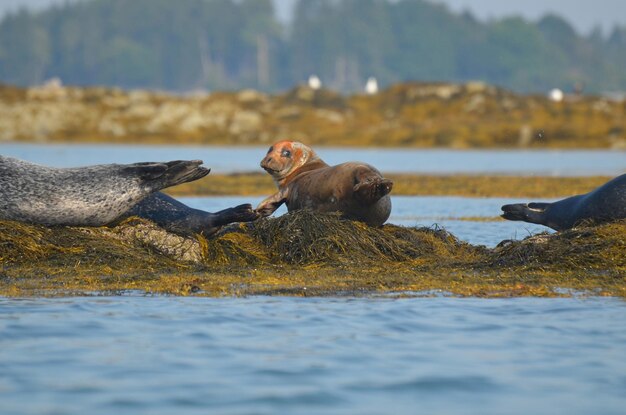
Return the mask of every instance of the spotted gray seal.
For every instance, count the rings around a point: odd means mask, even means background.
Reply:
[[[0,219],[12,220],[49,225],[100,226],[114,223],[129,216],[138,216],[153,221],[167,230],[181,234],[201,233],[209,237],[227,223],[252,221],[259,217],[249,203],[213,213],[192,208],[158,191],[164,188],[199,179],[207,175],[211,170],[201,167],[202,160],[126,164],[111,164],[72,168],[56,168],[44,166],[0,155]]]
[[[196,160],[190,161],[150,162],[130,164],[107,164],[73,168],[57,168],[44,166],[0,155],[0,219],[13,220],[48,225],[99,226],[108,224],[120,218],[140,201],[151,194],[167,187],[199,179],[207,175],[211,170],[201,167],[202,161]]]
[[[320,212],[340,212],[344,217],[364,222],[374,226],[381,226],[388,218],[391,211],[391,201],[389,195],[393,185],[392,181],[384,178],[378,170],[368,164],[359,162],[351,162],[330,166],[320,159],[311,148],[301,143],[292,141],[280,141],[271,146],[260,165],[272,176],[278,188],[278,192],[263,200],[255,210],[261,216],[268,216],[285,202],[289,211],[303,209],[307,209]]]
[[[622,174],[588,193],[571,197],[551,203],[510,204],[502,206],[503,213],[502,217],[509,220],[518,221],[523,221],[547,226],[558,231],[572,228],[583,221],[590,221],[594,223],[602,223],[626,218],[626,174]]]

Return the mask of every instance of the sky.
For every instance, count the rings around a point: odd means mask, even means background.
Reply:
[[[600,26],[605,34],[609,32],[615,24],[626,25],[626,0],[488,0],[431,0],[432,2],[445,4],[452,10],[458,12],[468,10],[481,20],[486,20],[514,15],[520,15],[533,22],[547,13],[555,13],[563,17],[571,23],[580,34],[588,34],[595,26]],[[15,10],[21,7],[36,8],[42,8],[54,3],[61,3],[74,0],[0,0],[0,17],[8,11]],[[274,0],[277,5],[278,14],[283,20],[287,19],[295,0]]]

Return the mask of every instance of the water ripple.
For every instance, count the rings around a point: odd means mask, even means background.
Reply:
[[[248,414],[300,413],[375,414],[446,413],[507,414],[524,413],[551,414],[555,409],[567,414],[622,414],[626,401],[623,391],[626,386],[626,302],[614,299],[543,299],[377,298],[232,298],[216,299],[129,296],[114,297],[55,299],[0,299],[0,414],[19,414],[126,414],[217,413]]]

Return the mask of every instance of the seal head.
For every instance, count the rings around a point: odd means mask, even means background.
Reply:
[[[280,141],[271,146],[260,164],[263,169],[271,175],[278,187],[284,186],[288,182],[292,180],[295,175],[321,167],[329,166],[321,160],[311,148],[301,143],[292,141]]]

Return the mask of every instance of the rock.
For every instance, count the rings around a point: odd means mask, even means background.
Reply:
[[[244,110],[242,111],[235,112],[230,124],[229,131],[232,134],[237,135],[245,133],[255,132],[259,130],[262,124],[262,117],[259,113],[252,111]]]
[[[488,85],[485,83],[481,81],[470,81],[465,84],[465,88],[466,92],[471,94],[476,93],[482,93],[487,92]]]
[[[28,99],[52,99],[56,100],[66,98],[67,96],[67,92],[63,86],[61,80],[55,77],[50,79],[46,81],[43,85],[31,88],[27,91],[27,95]]]
[[[125,136],[127,133],[126,129],[122,123],[114,117],[110,115],[103,117],[98,124],[98,131],[103,134],[108,136],[121,137]]]
[[[483,94],[477,94],[472,96],[463,109],[467,112],[480,112],[484,110],[486,99]]]
[[[336,111],[329,110],[323,109],[319,109],[314,113],[317,117],[334,124],[342,124],[344,121],[344,116],[340,113]]]
[[[155,115],[149,120],[146,129],[151,132],[157,132],[173,128],[176,128],[177,124],[192,111],[192,108],[186,103],[176,100],[177,101],[163,102],[158,108]]]
[[[268,99],[266,95],[258,91],[251,89],[244,89],[237,94],[237,99],[240,103],[245,104],[256,104],[265,103]]]
[[[203,117],[199,110],[195,109],[186,115],[181,121],[178,126],[181,131],[185,133],[193,133],[207,126],[207,118]]]

